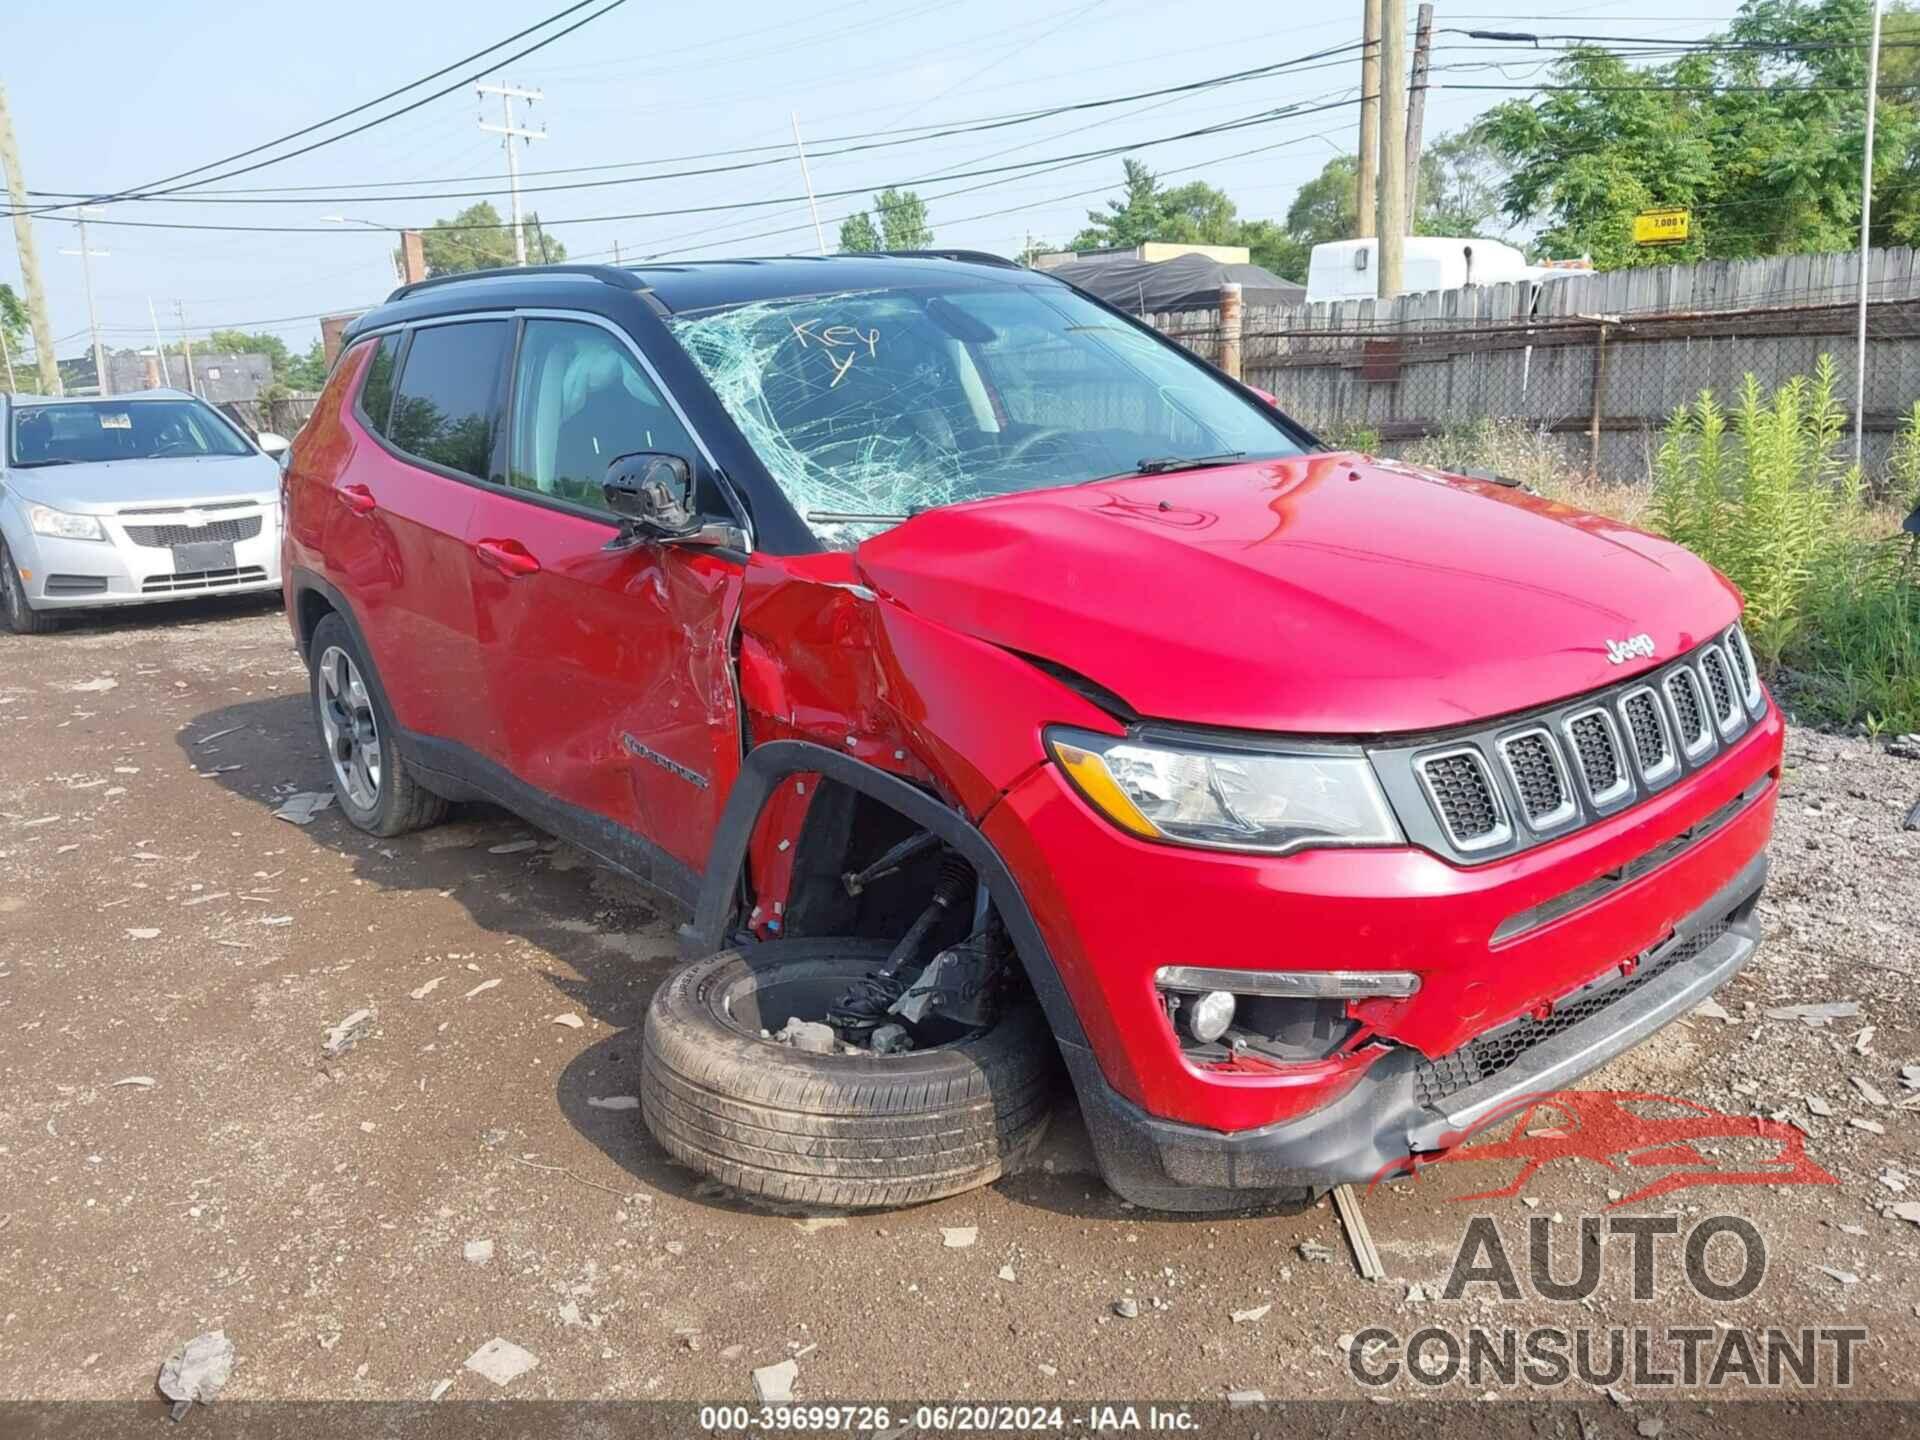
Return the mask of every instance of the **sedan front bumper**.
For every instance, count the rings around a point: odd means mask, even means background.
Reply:
[[[236,594],[276,590],[280,584],[280,522],[276,505],[223,506],[212,523],[193,526],[171,523],[169,516],[95,515],[108,537],[104,540],[78,540],[28,534],[10,543],[30,606],[37,611],[149,604],[207,594]]]

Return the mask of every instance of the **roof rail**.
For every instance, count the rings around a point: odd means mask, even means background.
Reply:
[[[517,276],[558,275],[579,275],[624,289],[641,290],[648,288],[645,281],[631,270],[609,265],[560,263],[534,266],[499,267],[438,276],[400,286],[388,295],[385,303],[390,303],[431,288],[469,281]]]
[[[929,248],[925,249],[903,249],[874,252],[880,255],[903,258],[930,258],[988,265],[1000,268],[1024,269],[1014,260],[989,252],[965,249]]]

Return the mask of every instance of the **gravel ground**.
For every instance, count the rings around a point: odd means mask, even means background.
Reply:
[[[750,1400],[752,1368],[795,1358],[798,1397],[1188,1398],[1357,1396],[1342,1345],[1372,1324],[1406,1334],[1424,1325],[1866,1326],[1853,1393],[1910,1398],[1920,1349],[1920,1228],[1889,1209],[1920,1197],[1920,1110],[1900,1068],[1920,1061],[1920,836],[1900,827],[1920,792],[1920,765],[1866,741],[1792,733],[1763,955],[1719,1000],[1587,1082],[1790,1120],[1836,1184],[1690,1189],[1626,1207],[1636,1214],[1747,1216],[1769,1246],[1766,1279],[1746,1300],[1701,1299],[1663,1262],[1652,1303],[1634,1301],[1625,1238],[1607,1240],[1601,1288],[1585,1303],[1552,1303],[1524,1286],[1527,1222],[1544,1218],[1560,1271],[1573,1269],[1579,1220],[1672,1169],[1556,1161],[1512,1198],[1470,1199],[1513,1178],[1514,1161],[1445,1165],[1364,1201],[1390,1281],[1359,1279],[1331,1211],[1181,1220],[1130,1209],[1100,1186],[1070,1101],[1030,1169],[987,1190],[901,1213],[815,1216],[753,1207],[667,1163],[632,1113],[593,1102],[636,1093],[638,1021],[673,959],[670,916],[577,853],[494,810],[463,809],[443,828],[397,841],[371,841],[329,810],[303,829],[272,817],[287,794],[326,787],[298,666],[278,612],[207,604],[0,641],[0,1397],[148,1397],[162,1359],[196,1333],[222,1327],[239,1354],[227,1398],[421,1399],[606,1397]],[[1432,1299],[1475,1213],[1491,1214],[1524,1275],[1521,1298]],[[532,1352],[539,1365],[499,1390],[462,1363],[496,1335]],[[1818,1026],[1766,1015],[1781,1005],[1857,1003],[1859,1015]],[[341,1056],[322,1054],[327,1029],[361,1008],[374,1012],[366,1036]],[[1459,1381],[1432,1392],[1401,1378],[1388,1395],[1539,1394]],[[1702,1144],[1725,1167],[1746,1141]]]

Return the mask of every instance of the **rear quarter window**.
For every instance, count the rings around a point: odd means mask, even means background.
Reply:
[[[361,387],[359,401],[362,421],[377,434],[385,435],[392,406],[394,374],[402,336],[401,331],[387,334],[378,342]]]

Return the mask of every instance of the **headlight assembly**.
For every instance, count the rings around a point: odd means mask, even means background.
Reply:
[[[43,536],[73,540],[103,541],[106,537],[98,520],[91,516],[71,514],[38,504],[27,507],[29,525],[35,533]]]
[[[1278,853],[1319,846],[1396,845],[1405,840],[1368,761],[1359,752],[1240,748],[1151,733],[1114,737],[1056,728],[1047,734],[1050,751],[1085,799],[1117,826],[1143,838],[1208,848]]]

